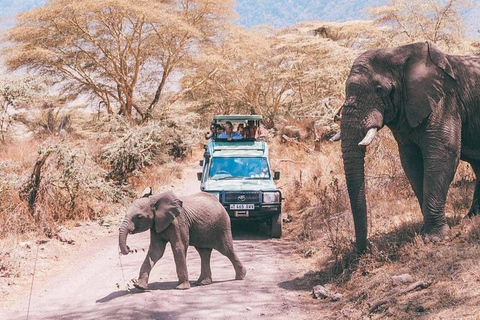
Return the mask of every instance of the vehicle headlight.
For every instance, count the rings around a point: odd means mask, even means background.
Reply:
[[[264,192],[263,195],[263,202],[265,203],[269,203],[280,202],[280,193],[278,192]]]

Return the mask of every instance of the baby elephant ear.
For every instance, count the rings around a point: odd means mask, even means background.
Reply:
[[[153,203],[155,214],[154,220],[155,226],[155,230],[157,233],[161,232],[166,229],[183,210],[182,205],[182,201],[176,197],[176,195],[172,192],[165,192],[153,198]]]
[[[152,188],[153,187],[147,187],[142,193],[141,198],[145,198],[150,196],[153,195]]]

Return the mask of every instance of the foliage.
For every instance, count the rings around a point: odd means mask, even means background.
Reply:
[[[279,31],[275,37],[275,54],[289,62],[286,65],[295,71],[288,80],[291,85],[291,91],[294,98],[289,104],[285,106],[287,112],[293,116],[314,116],[320,119],[327,114],[331,115],[330,122],[334,119],[330,108],[330,104],[326,102],[332,99],[343,100],[344,83],[350,71],[351,64],[359,52],[357,49],[351,48],[352,44],[345,39],[355,39],[354,35],[360,33],[361,28],[356,28],[356,34],[349,23],[337,24],[310,23],[304,23]],[[328,34],[322,35],[317,31],[328,28]]]
[[[181,92],[196,109],[206,113],[261,113],[270,124],[299,127],[308,133],[299,144],[281,144],[277,136],[270,144],[274,168],[283,174],[278,184],[286,198],[283,208],[289,222],[285,224],[287,238],[294,238],[299,251],[311,262],[314,282],[333,286],[346,297],[337,303],[337,317],[410,318],[420,315],[413,312],[412,304],[427,305],[431,315],[448,309],[435,295],[441,292],[446,302],[459,310],[469,306],[462,301],[478,301],[478,296],[466,294],[466,299],[449,299],[449,293],[457,291],[463,298],[466,286],[475,294],[478,275],[477,264],[480,219],[464,219],[459,225],[455,225],[470,207],[475,181],[470,165],[461,164],[449,192],[446,211],[452,229],[452,240],[444,244],[424,243],[418,235],[422,218],[418,203],[400,165],[396,143],[388,130],[383,129],[366,153],[366,179],[370,251],[361,257],[355,254],[352,243],[354,234],[339,145],[321,141],[321,152],[311,151],[312,120],[327,126],[343,99],[344,83],[353,60],[362,50],[417,41],[430,40],[447,49],[462,51],[461,20],[453,20],[464,1],[392,2],[397,8],[386,6],[373,11],[379,25],[355,21],[340,23],[307,22],[283,30],[229,28],[217,38],[223,14],[209,16],[206,6],[213,5],[228,11],[221,1],[137,1],[128,11],[93,10],[97,4],[90,0],[77,2],[53,0],[45,7],[24,16],[34,20],[11,29],[8,36],[32,42],[18,43],[20,50],[8,58],[12,68],[24,66],[23,61],[43,74],[60,76],[53,58],[78,76],[88,76],[77,81],[64,74],[60,77],[73,93],[92,92],[112,114],[117,107],[125,116],[128,112],[126,87],[131,84],[133,101],[131,107],[145,118],[158,111],[158,106],[165,106],[161,122],[150,121],[138,127],[128,118],[116,115],[85,115],[93,120],[84,123],[77,141],[47,140],[36,155],[31,154],[39,140],[0,144],[0,237],[39,229],[47,234],[68,220],[94,219],[118,211],[119,202],[130,199],[130,188],[144,189],[145,185],[174,185],[182,176],[183,164],[171,161],[184,159],[200,136],[194,129],[211,118],[184,113],[187,104],[171,105],[179,96],[176,91],[167,96],[168,79],[183,75]],[[417,279],[435,276],[436,284],[427,291],[399,297],[397,305],[376,314],[360,314],[372,303],[398,289],[391,286],[390,276],[408,271]],[[8,117],[31,103],[40,105],[36,85],[12,93],[12,98],[4,98]],[[32,124],[38,127],[34,132],[55,133],[61,121],[60,108],[43,109],[41,121]],[[90,22],[93,16],[106,24],[90,30],[92,38],[75,38],[73,22]],[[135,29],[143,18],[150,18],[156,12],[142,16],[140,11],[153,5],[165,11],[155,17],[159,30],[148,29],[155,24],[143,24],[144,29]],[[108,3],[110,8],[126,8],[127,0],[113,1],[96,0],[99,5]],[[38,40],[38,44],[54,44],[66,54],[62,57],[50,47],[26,47]],[[30,80],[4,77],[0,82],[5,87]],[[121,15],[128,18],[121,23],[123,34],[106,33],[108,26],[118,28]],[[145,44],[139,65],[135,59],[134,44]],[[45,20],[48,11],[63,3],[65,9]],[[0,247],[0,270],[14,267],[5,262]],[[112,76],[122,61],[126,62],[124,72]],[[125,51],[115,50],[113,39],[118,39]],[[189,7],[190,20],[177,17]],[[182,125],[167,120],[180,115]],[[140,66],[135,83],[135,66]],[[56,30],[54,22],[63,27]]]
[[[8,132],[14,121],[19,108],[26,107],[28,103],[32,103],[42,95],[46,89],[45,81],[34,76],[24,75],[5,75],[0,78],[0,141],[5,142]]]
[[[186,130],[179,129],[175,124],[163,125],[157,122],[151,122],[146,125],[132,128],[128,130],[117,139],[106,145],[102,149],[100,158],[102,162],[108,165],[110,169],[107,177],[116,181],[124,183],[131,177],[138,174],[144,168],[156,164],[164,164],[173,159],[184,159],[190,147],[188,138],[184,140]]]
[[[199,107],[215,110],[214,112],[223,114],[234,113],[260,114],[264,115],[266,127],[272,127],[277,119],[288,113],[299,115],[312,112],[312,110],[321,109],[325,106],[317,102],[322,98],[338,97],[356,51],[345,47],[343,42],[339,43],[320,36],[315,36],[315,30],[319,26],[310,22],[282,30],[273,30],[261,29],[247,30],[235,27],[230,28],[224,41],[203,56],[199,57],[201,62],[197,62],[197,68],[183,79],[184,86],[190,88],[187,98],[194,101]]]
[[[213,106],[214,112],[222,114],[237,113],[260,113],[261,100],[266,101],[265,93],[268,89],[267,76],[264,71],[268,66],[268,60],[270,56],[270,44],[268,36],[255,30],[246,30],[242,28],[232,26],[226,30],[225,39],[217,47],[213,47],[203,55],[198,57],[196,63],[196,68],[182,79],[184,86],[190,88],[188,92],[188,98],[201,106]],[[279,87],[280,92],[285,90]],[[272,74],[272,78],[276,76]]]
[[[389,5],[371,8],[371,15],[376,19],[376,23],[385,26],[390,30],[386,33],[384,38],[379,39],[378,46],[390,46],[428,40],[436,44],[449,50],[457,49],[463,45],[462,40],[464,39],[463,26],[464,21],[461,16],[461,11],[472,6],[472,0],[435,0],[429,1],[413,0],[389,0]]]
[[[209,40],[215,35],[220,25],[231,16],[230,1],[216,0],[159,0],[153,1],[139,0],[87,0],[76,2],[68,0],[50,0],[42,7],[18,15],[19,23],[6,32],[5,40],[10,46],[3,52],[7,54],[6,63],[11,70],[25,67],[37,70],[43,74],[56,76],[64,85],[65,90],[72,93],[87,93],[95,96],[110,113],[117,107],[124,116],[131,117],[134,108],[142,117],[147,117],[157,103],[172,73],[186,63],[201,43]],[[143,99],[136,97],[140,92],[139,86],[142,87],[144,99],[150,98],[150,106],[141,108],[137,102]]]
[[[30,213],[40,225],[50,226],[55,222],[62,222],[73,219],[90,219],[114,210],[111,204],[124,201],[129,192],[125,189],[105,180],[106,171],[99,167],[87,152],[85,146],[74,145],[65,141],[48,141],[40,147],[33,172],[28,177],[24,174],[20,197],[29,204]]]

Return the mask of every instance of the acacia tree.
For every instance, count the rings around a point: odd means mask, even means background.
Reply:
[[[460,47],[464,38],[463,27],[463,20],[460,14],[462,10],[471,6],[472,0],[432,0],[428,1],[416,0],[389,0],[389,5],[371,8],[371,15],[377,24],[387,27],[389,30],[381,40],[377,43],[381,46],[388,46],[428,40],[440,46],[444,46],[448,49],[452,49]]]
[[[154,29],[157,54],[158,58],[156,61],[161,67],[154,96],[149,104],[146,113],[149,116],[157,104],[164,89],[168,78],[176,68],[184,67],[182,71],[192,67],[192,61],[193,57],[210,47],[214,41],[218,41],[221,31],[226,28],[226,24],[232,21],[235,16],[232,10],[233,4],[233,0],[180,0],[172,11],[180,17],[183,24],[178,26],[164,23],[160,23],[154,24]],[[174,101],[181,95],[179,94],[170,101]]]
[[[333,98],[343,100],[344,83],[349,73],[352,62],[360,51],[351,47],[354,43],[357,47],[364,43],[370,43],[367,39],[358,37],[364,31],[363,22],[343,23],[317,23],[307,22],[281,30],[275,35],[275,54],[284,57],[288,60],[288,67],[295,71],[290,80],[293,99],[288,106],[289,113],[296,115],[314,115],[320,117],[328,115],[331,119],[335,110],[330,110],[321,100]],[[327,33],[322,35],[317,32],[321,29]],[[374,29],[370,28],[370,34]]]
[[[323,98],[338,97],[348,73],[355,52],[346,43],[348,36],[346,30],[338,42],[316,35],[315,30],[319,25],[305,23],[287,29],[277,30],[272,29],[250,30],[234,27],[229,32],[223,43],[201,58],[203,62],[183,79],[185,86],[190,87],[194,84],[201,84],[189,93],[189,97],[201,106],[219,113],[243,112],[263,115],[267,126],[273,126],[278,117],[287,113],[298,115],[312,114],[325,106],[319,102]],[[341,24],[329,26],[330,30],[337,33],[338,29],[347,27]],[[323,116],[325,110],[320,110]]]
[[[222,43],[212,48],[198,59],[196,68],[186,75],[183,81],[185,87],[189,88],[189,97],[203,105],[209,105],[215,112],[226,113],[235,112],[264,115],[267,126],[272,125],[280,107],[291,99],[287,91],[292,88],[289,82],[291,77],[285,76],[285,71],[282,67],[286,60],[281,57],[273,57],[272,52],[272,39],[271,34],[257,30],[248,30],[240,27],[230,26]]]
[[[44,6],[18,15],[18,23],[7,32],[4,40],[12,45],[3,52],[7,55],[6,64],[11,70],[26,67],[47,75],[58,76],[68,91],[95,95],[111,114],[117,108],[119,113],[130,118],[134,108],[144,119],[149,115],[157,104],[168,80],[173,71],[185,65],[191,55],[200,48],[200,44],[214,36],[223,22],[231,17],[230,1],[214,0],[85,0],[74,2],[67,0],[49,0]],[[150,97],[150,103],[146,106],[139,105],[136,101],[145,101]],[[143,97],[137,97],[139,85],[143,87]]]

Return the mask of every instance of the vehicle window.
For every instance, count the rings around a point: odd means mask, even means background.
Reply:
[[[260,158],[238,157],[232,158],[224,157],[211,158],[211,164],[209,174],[209,178],[214,180],[227,179],[270,179],[270,172],[266,158]]]

